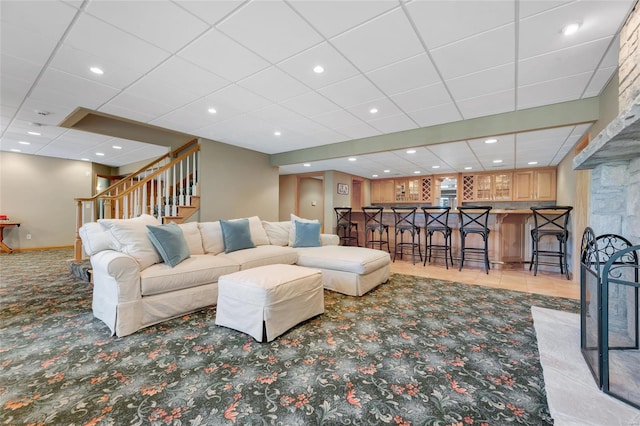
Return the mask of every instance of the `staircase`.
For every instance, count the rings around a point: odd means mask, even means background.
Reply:
[[[195,138],[177,149],[160,157],[120,180],[98,194],[88,198],[75,198],[77,207],[76,222],[75,259],[82,260],[82,242],[79,236],[79,229],[83,224],[101,219],[125,219],[147,214],[154,216],[163,223],[183,223],[199,211],[200,206],[199,169],[199,158],[200,146]]]

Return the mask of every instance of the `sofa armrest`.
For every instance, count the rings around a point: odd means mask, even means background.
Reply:
[[[93,269],[94,291],[94,296],[96,293],[106,298],[112,303],[118,304],[131,301],[136,300],[141,298],[140,278],[140,268],[138,263],[132,256],[112,250],[104,250],[95,254],[91,258],[91,264]]]
[[[321,234],[320,236],[321,244],[322,246],[329,245],[339,245],[340,241],[340,239],[338,235],[334,234]]]

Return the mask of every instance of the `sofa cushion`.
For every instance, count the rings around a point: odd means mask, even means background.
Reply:
[[[296,236],[295,222],[312,223],[320,223],[319,220],[312,220],[301,218],[293,214],[291,214],[291,223],[289,235],[289,246],[293,246],[295,242]]]
[[[296,234],[295,241],[293,246],[294,248],[301,247],[317,247],[321,246],[320,233],[321,223],[310,223],[295,221]]]
[[[263,228],[265,230],[270,242],[270,244],[280,246],[287,246],[289,243],[289,235],[291,227],[291,221],[284,221],[276,222],[262,221]]]
[[[262,222],[258,216],[253,216],[248,218],[250,229],[251,234],[251,238],[253,242],[256,246],[265,245],[271,244],[266,232],[263,226]]]
[[[225,249],[225,253],[228,253],[239,250],[254,248],[255,246],[251,238],[251,234],[248,219],[240,219],[242,220],[229,221],[221,220],[220,223],[222,231]]]
[[[356,273],[361,275],[370,273],[390,263],[390,255],[385,251],[359,247],[347,246],[324,246],[320,247],[297,248],[298,258],[297,265],[309,267],[335,270]]]
[[[202,239],[199,227],[197,222],[190,222],[186,223],[178,224],[178,225],[182,230],[185,239],[189,248],[190,255],[200,254],[204,254]]]
[[[219,256],[205,255],[194,255],[172,268],[163,263],[154,265],[142,271],[140,275],[141,283],[141,291],[143,296],[155,295],[211,283],[217,282],[219,276],[229,274],[239,270],[239,266],[228,259],[225,259]]]
[[[215,257],[221,257],[229,260],[239,265],[241,270],[272,264],[293,264],[297,262],[298,255],[295,249],[289,247],[285,247],[270,245],[262,245],[254,248],[236,251],[229,253],[220,254]]]
[[[222,235],[222,231],[219,220],[214,222],[205,222],[197,223],[202,237],[203,249],[205,253],[215,255],[224,252],[224,241]]]
[[[116,250],[131,256],[138,262],[142,270],[156,263],[161,262],[161,258],[151,242],[147,233],[146,225],[160,225],[160,223],[155,217],[148,215],[142,215],[132,219],[102,219],[97,222],[107,230],[111,238]]]
[[[79,230],[79,234],[82,241],[84,251],[87,255],[91,256],[101,251],[110,249],[115,250],[117,249],[110,236],[105,230],[103,226],[96,222],[90,222],[83,225]]]
[[[148,233],[150,240],[162,258],[165,264],[174,267],[185,259],[189,258],[190,254],[189,248],[185,239],[181,228],[176,224],[172,222],[170,224],[155,226],[147,225]]]

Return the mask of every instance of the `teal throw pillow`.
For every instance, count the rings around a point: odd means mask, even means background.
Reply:
[[[220,221],[225,249],[225,253],[229,253],[234,251],[251,248],[254,248],[255,246],[251,238],[250,228],[248,219],[240,219],[231,221],[220,220]]]
[[[175,222],[170,224],[157,226],[147,225],[149,239],[162,258],[165,264],[174,267],[184,260],[190,257],[190,251],[181,228]]]
[[[321,223],[317,222],[304,222],[294,221],[296,231],[295,240],[293,247],[317,247],[321,246],[320,233],[321,227]]]

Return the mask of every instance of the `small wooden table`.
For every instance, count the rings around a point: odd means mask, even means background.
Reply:
[[[3,242],[4,234],[4,229],[8,227],[14,226],[19,227],[21,223],[7,220],[0,220],[0,251],[3,251],[8,253],[12,253],[13,249],[8,246]]]

